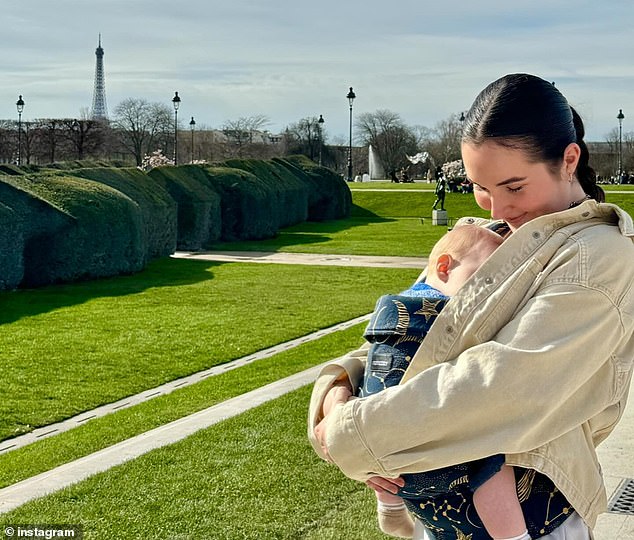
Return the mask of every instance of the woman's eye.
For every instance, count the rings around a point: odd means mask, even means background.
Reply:
[[[521,191],[523,188],[523,186],[520,186],[516,187],[508,187],[508,190],[511,192],[515,193]]]

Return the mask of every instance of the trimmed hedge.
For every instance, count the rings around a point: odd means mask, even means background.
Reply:
[[[41,198],[24,186],[24,176],[0,176],[0,200],[12,211],[11,215],[5,214],[7,220],[10,216],[16,224],[7,223],[2,226],[0,237],[0,245],[7,246],[10,250],[15,249],[15,254],[3,254],[8,257],[2,262],[6,269],[2,271],[4,284],[4,288],[12,288],[22,282],[27,264],[25,253],[31,244],[43,241],[58,234],[72,222],[72,218],[60,208]],[[19,229],[17,240],[12,238],[16,228]],[[12,259],[17,266],[13,269],[8,268]],[[14,283],[17,278],[18,282]]]
[[[279,209],[277,205],[277,197],[271,187],[249,172],[241,169],[226,167],[205,167],[208,181],[221,196],[221,215],[222,219],[220,239],[224,241],[232,241],[246,239],[260,239],[273,237],[279,229]]]
[[[30,207],[34,200],[46,201],[50,206],[47,212],[41,211],[39,220],[30,209],[29,204],[22,203],[23,213],[12,204],[9,204],[23,220],[32,224],[24,249],[24,277],[22,285],[35,286],[136,272],[143,268],[145,251],[142,240],[141,217],[138,205],[122,193],[107,186],[79,178],[54,175],[35,175],[31,176],[10,177],[0,183],[11,183],[14,188],[31,195]],[[51,214],[50,209],[56,209],[58,214]]]
[[[287,227],[305,221],[308,216],[308,198],[309,186],[301,179],[280,164],[273,161],[267,161],[251,159],[234,159],[224,162],[229,167],[251,172],[270,192],[273,198],[272,215],[269,217],[277,223],[277,229]]]
[[[318,165],[305,156],[301,155],[284,158],[273,158],[273,162],[281,165],[308,185],[308,221],[320,221],[345,218],[349,216],[352,205],[352,197],[349,187],[342,177],[330,169]]]
[[[229,241],[261,239],[275,236],[280,228],[310,219],[319,220],[348,217],[351,206],[350,191],[343,179],[330,170],[315,165],[305,157],[268,160],[229,160],[225,166],[192,165],[159,167],[147,173],[132,168],[92,167],[74,168],[88,162],[65,163],[66,172],[50,168],[5,166],[0,172],[0,254],[4,255],[0,267],[0,289],[79,280],[139,271],[151,258],[171,255],[175,249],[195,250],[207,247],[217,240]]]
[[[156,167],[147,173],[156,183],[168,192],[177,204],[177,225],[178,229],[177,248],[183,250],[197,250],[219,238],[221,233],[221,197],[209,183],[207,174],[202,166],[196,165],[187,165],[177,167],[171,166]]]
[[[177,236],[177,204],[167,191],[154,180],[137,168],[109,168],[100,168],[76,169],[68,173],[73,176],[95,181],[109,186],[123,193],[139,205],[142,220],[143,240],[145,247],[145,263],[154,258],[170,256],[176,250]]]
[[[24,170],[16,165],[8,164],[0,164],[0,174],[3,174],[13,176],[27,174]]]
[[[22,280],[24,272],[23,256],[24,244],[24,239],[23,220],[10,208],[0,202],[0,227],[2,231],[0,235],[0,290],[8,290],[16,288]]]
[[[51,169],[55,170],[68,171],[76,169],[104,167],[119,167],[124,168],[130,164],[119,160],[107,160],[85,159],[83,160],[74,160],[51,163],[40,167],[40,170]]]

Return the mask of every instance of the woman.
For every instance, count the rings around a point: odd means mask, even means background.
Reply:
[[[607,499],[595,448],[611,432],[621,415],[631,378],[634,354],[634,227],[630,216],[614,205],[602,204],[604,196],[589,165],[582,120],[552,84],[531,75],[513,74],[493,82],[479,94],[466,117],[462,141],[463,162],[478,204],[507,228],[506,240],[443,310],[412,361],[400,385],[364,399],[349,399],[361,376],[366,352],[363,348],[324,368],[315,385],[310,407],[309,436],[317,454],[334,462],[348,477],[366,482],[375,489],[396,493],[402,473],[426,471],[502,453],[515,468],[520,498],[530,511],[543,510],[543,525],[528,529],[533,538],[589,539],[598,514],[606,510]],[[417,521],[415,538],[460,538],[460,530],[435,530],[431,517],[424,528]],[[340,403],[323,419],[321,406],[325,397]],[[554,513],[545,496],[558,508]]]

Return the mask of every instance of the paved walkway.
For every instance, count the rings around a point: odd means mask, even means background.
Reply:
[[[206,252],[200,251],[192,252],[178,251],[171,256],[177,258],[231,262],[290,264],[360,267],[413,268],[422,269],[427,263],[427,258],[404,257],[365,256],[295,253],[249,251],[210,251]]]

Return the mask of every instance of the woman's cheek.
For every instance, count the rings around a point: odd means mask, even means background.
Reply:
[[[487,193],[479,192],[481,191],[474,191],[474,195],[476,202],[481,209],[488,211],[492,210],[491,209],[490,199]]]

